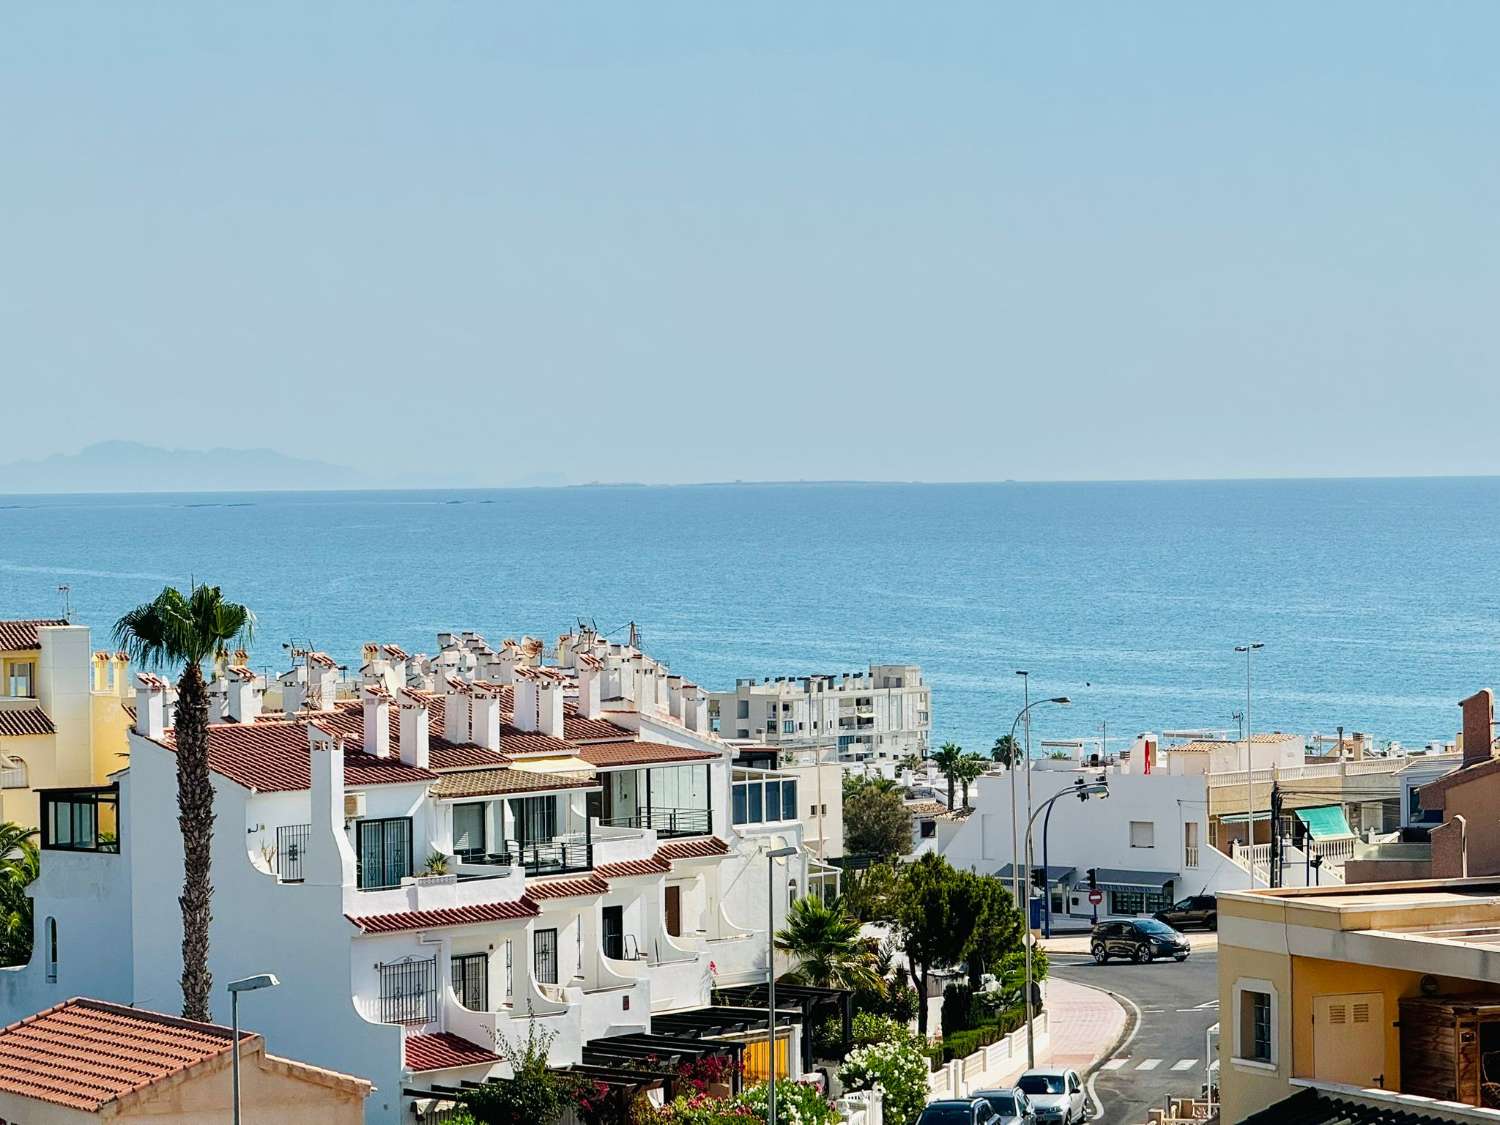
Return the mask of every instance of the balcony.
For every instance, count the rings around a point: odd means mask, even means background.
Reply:
[[[41,850],[111,853],[119,853],[119,830],[118,787],[114,785],[65,789],[48,789],[39,791],[41,807],[41,835],[40,846]]]
[[[666,808],[652,807],[630,814],[599,818],[601,827],[635,829],[651,829],[662,839],[711,835],[713,830],[711,809]]]
[[[587,872],[594,867],[592,839],[561,838],[548,841],[524,843],[512,840],[504,841],[503,849],[497,852],[464,854],[459,856],[461,865],[468,866],[511,868],[519,865],[528,877]]]

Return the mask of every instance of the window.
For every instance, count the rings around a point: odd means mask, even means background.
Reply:
[[[485,826],[485,802],[473,802],[454,805],[453,810],[452,843],[454,854],[463,859],[481,858],[487,852]]]
[[[784,720],[782,723],[782,733],[789,734],[795,733],[796,725],[793,720]]]
[[[1148,821],[1129,821],[1130,848],[1154,848],[1154,822]]]
[[[302,882],[304,878],[304,862],[310,837],[311,824],[279,826],[276,830],[276,852],[277,872],[283,882]]]
[[[48,850],[87,851],[117,853],[119,849],[118,822],[118,790],[114,785],[88,788],[40,791],[42,830],[40,848]]]
[[[45,922],[46,960],[46,983],[56,983],[58,979],[58,936],[56,919],[49,916]]]
[[[510,804],[518,841],[521,845],[546,843],[551,842],[557,835],[557,798],[549,796],[512,800]]]
[[[27,661],[9,664],[8,695],[15,697],[34,698],[35,692],[34,672],[35,668],[34,662]]]
[[[1242,978],[1234,983],[1234,1058],[1237,1063],[1261,1067],[1275,1066],[1277,1062],[1275,1035],[1278,1008],[1276,991],[1269,981]]]
[[[1113,890],[1109,891],[1110,914],[1128,915],[1152,913],[1165,909],[1170,905],[1170,898],[1161,891],[1150,891],[1142,890]]]
[[[929,819],[924,819],[919,822],[920,828],[920,838],[926,839],[935,838],[936,834],[936,824],[935,820]]]
[[[558,972],[558,931],[554,929],[536,930],[533,937],[534,947],[534,974],[537,981],[541,983],[556,984]]]
[[[1195,821],[1185,821],[1184,826],[1184,866],[1188,868],[1197,868],[1199,861],[1199,824]]]
[[[358,886],[362,889],[375,889],[399,886],[402,879],[412,874],[412,834],[410,817],[363,820],[356,822],[358,873]]]
[[[381,1021],[388,1023],[428,1023],[436,1018],[436,959],[406,958],[400,961],[379,965]]]
[[[737,701],[737,707],[736,718],[749,720],[749,700],[742,699]]]
[[[798,803],[797,781],[773,776],[755,776],[751,773],[751,778],[736,780],[732,787],[732,817],[735,824],[758,823],[797,819]]]
[[[484,952],[467,955],[456,955],[451,958],[451,974],[453,991],[461,1004],[470,1010],[488,1011],[488,956]]]

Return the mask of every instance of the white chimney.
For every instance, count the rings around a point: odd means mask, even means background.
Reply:
[[[548,676],[538,681],[538,728],[540,732],[553,738],[560,739],[564,738],[564,687],[562,679],[556,676]]]
[[[351,886],[357,881],[355,857],[344,829],[344,752],[341,740],[310,724],[307,728],[310,777],[311,818],[309,839],[303,862],[304,879],[307,884],[329,886]]]
[[[406,764],[426,769],[429,764],[430,743],[428,706],[425,700],[411,694],[404,689],[397,694],[399,708],[400,742],[400,759]]]
[[[337,665],[327,654],[319,652],[311,652],[306,656],[308,689],[306,706],[310,709],[322,711],[334,710],[336,702],[336,688],[338,677]]]
[[[304,708],[307,694],[307,669],[305,664],[299,664],[277,677],[282,686],[282,710],[289,717],[294,716]]]
[[[702,734],[709,734],[709,703],[707,695],[696,685],[686,682],[682,686],[682,724],[689,730]]]
[[[135,726],[136,732],[150,739],[161,739],[165,728],[165,697],[168,685],[165,680],[150,673],[142,672],[137,675],[137,686],[135,694],[136,721]]]
[[[444,678],[444,719],[443,736],[446,741],[458,744],[471,742],[470,686],[460,678],[451,675]]]
[[[498,751],[500,744],[500,701],[497,693],[489,688],[476,686],[470,699],[470,740],[489,750]]]
[[[243,666],[231,666],[227,672],[225,717],[229,721],[240,723],[252,723],[261,714],[264,688],[251,670]]]
[[[538,708],[539,700],[536,680],[528,675],[519,675],[514,679],[513,723],[519,730],[531,732],[539,730]]]
[[[362,689],[363,709],[363,748],[366,753],[379,758],[390,757],[390,717],[389,713],[391,698],[382,688],[367,686]]]
[[[513,642],[509,642],[498,655],[494,663],[495,670],[491,677],[497,682],[503,684],[512,684],[516,682],[516,676],[515,671],[521,662],[521,654],[518,648],[514,646]]]
[[[672,674],[666,678],[666,688],[668,700],[668,708],[670,716],[680,722],[684,721],[682,692],[683,688],[683,678],[679,675]]]
[[[601,695],[602,665],[598,659],[580,652],[577,657],[578,693],[578,709],[581,716],[587,719],[601,719],[603,713]]]
[[[222,676],[217,676],[207,684],[207,694],[208,704],[207,719],[210,724],[223,723],[227,707],[228,685],[227,680]]]
[[[113,684],[116,695],[122,700],[131,698],[134,688],[134,681],[130,674],[130,667],[128,655],[121,650],[113,654],[114,674]]]

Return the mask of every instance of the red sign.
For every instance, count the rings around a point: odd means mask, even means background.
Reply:
[[[1103,902],[1103,892],[1097,889],[1090,891],[1088,897],[1090,904],[1096,906]]]

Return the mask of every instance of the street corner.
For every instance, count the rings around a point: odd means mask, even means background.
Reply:
[[[1111,1054],[1125,1032],[1129,1018],[1125,1007],[1110,993],[1097,988],[1055,977],[1048,981],[1046,997],[1049,1025],[1049,1038],[1046,1056],[1050,1065],[1075,1069],[1083,1073]]]

